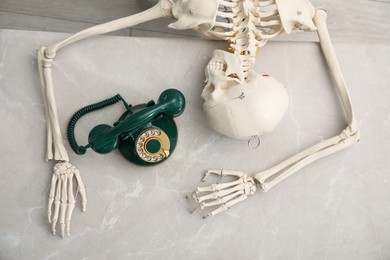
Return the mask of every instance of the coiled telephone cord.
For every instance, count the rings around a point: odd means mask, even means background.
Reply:
[[[77,143],[74,132],[75,127],[77,122],[80,118],[86,114],[106,107],[117,103],[120,101],[122,101],[127,109],[129,109],[129,106],[125,100],[118,94],[113,97],[99,102],[97,103],[86,106],[78,110],[71,118],[68,124],[67,131],[67,135],[68,141],[72,149],[76,154],[81,155],[85,154],[86,152],[86,147],[84,146],[79,146]]]

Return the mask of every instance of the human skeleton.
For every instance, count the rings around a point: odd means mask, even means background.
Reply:
[[[69,234],[71,217],[75,202],[72,183],[75,176],[85,211],[87,201],[84,186],[78,170],[69,163],[68,155],[63,143],[59,125],[51,75],[51,64],[58,50],[72,43],[92,36],[117,30],[162,17],[172,17],[178,20],[168,26],[177,30],[194,29],[210,38],[230,42],[229,52],[216,50],[206,69],[207,84],[202,94],[205,101],[204,110],[211,127],[224,135],[238,139],[246,139],[272,131],[282,119],[287,109],[289,101],[285,88],[272,77],[257,74],[253,70],[258,49],[266,44],[267,40],[283,32],[290,34],[292,32],[317,31],[322,49],[334,79],[346,113],[348,126],[338,135],[313,146],[299,153],[269,169],[250,176],[238,171],[218,170],[210,170],[206,172],[203,181],[211,174],[232,177],[236,180],[197,188],[189,197],[196,201],[201,209],[212,207],[215,209],[204,216],[214,216],[255,193],[257,183],[263,191],[267,191],[298,170],[318,159],[343,149],[359,140],[359,134],[350,99],[326,26],[326,12],[321,9],[315,10],[308,0],[177,0],[161,0],[154,7],[138,14],[116,20],[81,31],[60,42],[41,48],[38,54],[39,67],[45,102],[47,121],[47,160],[56,160],[49,198],[48,218],[52,225],[52,232],[56,235],[56,224],[60,215],[61,235]],[[54,215],[51,209],[54,201]]]

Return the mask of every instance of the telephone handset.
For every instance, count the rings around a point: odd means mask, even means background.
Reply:
[[[109,99],[85,107],[76,112],[72,117],[69,122],[67,130],[68,140],[73,151],[80,155],[84,154],[89,147],[98,153],[105,154],[118,148],[121,154],[128,160],[139,165],[149,166],[159,163],[167,159],[176,147],[178,135],[176,125],[173,118],[182,114],[185,108],[185,97],[181,92],[175,89],[169,89],[162,92],[157,102],[151,101],[147,103],[134,106],[128,105],[119,94]],[[88,144],[84,146],[79,146],[76,141],[74,133],[74,129],[77,122],[83,115],[103,108],[116,103],[122,101],[127,110],[112,126],[104,124],[97,125],[90,131],[88,139]]]

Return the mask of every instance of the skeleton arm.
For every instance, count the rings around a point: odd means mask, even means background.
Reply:
[[[73,195],[73,176],[75,176],[82,199],[83,207],[83,211],[85,211],[87,201],[85,192],[85,188],[78,170],[69,163],[69,157],[64,145],[60,129],[53,85],[51,70],[51,65],[58,50],[70,44],[92,36],[102,34],[132,26],[143,22],[162,17],[171,17],[172,0],[162,0],[155,6],[141,13],[109,22],[86,29],[71,36],[57,43],[52,44],[47,47],[42,47],[38,52],[38,66],[42,88],[46,113],[47,127],[47,145],[46,160],[54,160],[57,162],[54,166],[52,181],[49,197],[48,214],[49,222],[52,223],[52,232],[56,235],[56,227],[58,216],[60,216],[61,234],[64,238],[65,230],[69,236],[71,217],[75,203],[75,199]],[[53,216],[51,209],[54,201],[54,212]]]
[[[52,44],[47,47],[45,51],[45,56],[48,58],[53,58],[58,50],[72,43],[94,36],[111,32],[119,30],[152,20],[164,17],[170,17],[173,15],[171,14],[173,0],[162,0],[156,5],[149,9],[137,14],[115,20],[102,24],[91,27],[76,33],[60,42]]]
[[[298,170],[319,159],[346,148],[359,140],[360,136],[358,129],[356,120],[354,115],[350,98],[346,84],[343,76],[327,29],[326,22],[327,15],[325,10],[318,9],[314,18],[314,21],[317,27],[317,31],[322,49],[330,71],[333,77],[347,117],[348,126],[339,135],[324,141],[311,147],[284,161],[268,170],[259,173],[255,175],[256,180],[258,180],[263,190],[267,191],[280,182]],[[277,176],[270,181],[267,181],[270,177]]]
[[[79,32],[57,43],[52,44],[46,47],[45,46],[40,49],[38,53],[38,64],[46,111],[47,127],[47,153],[46,160],[68,161],[68,155],[63,143],[59,125],[56,105],[53,85],[51,71],[51,65],[58,50],[70,44],[93,36],[118,30],[154,19],[171,16],[171,0],[163,0],[153,7],[141,13],[130,16],[92,27]]]
[[[315,145],[280,163],[269,169],[254,175],[253,179],[260,184],[263,191],[267,191],[300,169],[313,162],[319,159],[344,149],[348,147],[359,140],[360,136],[346,84],[330,39],[326,24],[327,13],[323,10],[319,9],[315,12],[314,21],[317,27],[317,31],[322,49],[330,71],[334,79],[336,87],[341,98],[344,109],[346,114],[348,126],[338,135]],[[221,212],[233,205],[245,199],[249,194],[253,194],[255,190],[251,193],[245,192],[244,187],[240,183],[250,178],[246,175],[242,173],[236,176],[238,180],[221,184],[219,183],[203,188],[197,188],[191,197],[198,203],[200,208],[213,207],[218,207],[206,216],[211,216]],[[229,189],[244,195],[227,198],[225,194],[219,191],[225,187],[229,187]],[[210,204],[203,203],[203,200],[214,198],[216,201]],[[220,170],[219,173],[229,172],[228,171]]]

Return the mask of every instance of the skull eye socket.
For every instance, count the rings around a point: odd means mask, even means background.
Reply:
[[[216,89],[214,84],[210,84],[207,89],[208,93],[210,94],[214,92],[215,90]]]

